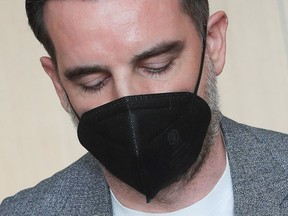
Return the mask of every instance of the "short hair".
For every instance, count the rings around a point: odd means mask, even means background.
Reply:
[[[44,11],[46,3],[50,0],[26,0],[25,6],[29,24],[36,37],[44,47],[52,59],[55,66],[57,66],[56,51],[54,45],[45,25],[44,18]],[[190,16],[197,31],[200,36],[203,37],[205,33],[206,35],[205,28],[202,27],[207,24],[209,16],[209,7],[208,0],[179,0],[182,8],[183,12]]]

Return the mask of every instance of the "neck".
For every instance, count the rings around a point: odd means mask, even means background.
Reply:
[[[104,172],[106,180],[115,196],[122,205],[128,208],[140,211],[152,213],[160,213],[176,211],[191,205],[202,199],[210,193],[221,177],[226,167],[226,156],[225,147],[222,138],[221,133],[219,133],[214,144],[211,147],[209,155],[198,172],[188,183],[182,184],[179,182],[175,183],[159,192],[153,200],[147,205],[145,196],[135,190],[126,184],[122,182],[107,172]]]

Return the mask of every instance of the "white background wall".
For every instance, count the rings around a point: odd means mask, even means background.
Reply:
[[[54,91],[52,84],[40,66],[39,59],[45,52],[36,40],[29,29],[25,15],[23,0],[0,0],[0,122],[0,201],[5,197],[13,194],[22,189],[33,186],[42,179],[50,176],[57,171],[63,168],[83,155],[85,151],[77,141],[76,132],[68,116],[63,110]],[[256,126],[288,133],[288,14],[288,0],[211,0],[211,11],[224,10],[228,13],[229,20],[227,64],[219,79],[222,113],[236,120]]]

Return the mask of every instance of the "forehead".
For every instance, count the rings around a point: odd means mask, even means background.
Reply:
[[[74,61],[81,61],[81,57],[86,58],[91,55],[87,52],[101,53],[105,57],[105,52],[122,49],[125,47],[125,51],[137,52],[136,50],[140,51],[150,44],[156,44],[164,40],[181,36],[179,32],[185,28],[185,24],[189,23],[190,27],[194,28],[192,22],[188,16],[182,12],[179,0],[83,0],[49,0],[46,6],[44,17],[47,28],[56,50],[56,56],[65,60],[65,56],[67,57],[66,61],[70,61],[72,56],[68,53],[74,52]],[[76,53],[82,52],[81,56]],[[121,55],[126,55],[123,51]]]
[[[49,19],[60,17],[65,18],[69,17],[71,21],[80,14],[81,10],[85,8],[85,12],[90,12],[90,14],[85,14],[87,18],[92,15],[96,15],[103,18],[107,17],[112,18],[111,22],[131,17],[131,12],[136,16],[144,16],[153,15],[153,18],[158,18],[178,14],[180,7],[179,0],[119,0],[48,0],[44,10],[49,12],[54,17],[49,17]]]

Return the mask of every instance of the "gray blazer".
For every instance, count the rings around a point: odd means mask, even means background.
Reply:
[[[281,216],[288,215],[288,135],[255,128],[239,124],[227,118],[223,117],[221,125],[224,136],[225,144],[227,148],[233,184],[235,208],[235,216],[260,215]],[[88,153],[79,160],[71,165],[67,168],[51,177],[41,182],[35,187],[22,191],[12,197],[5,199],[0,206],[0,216],[50,216],[54,215],[69,216],[90,216],[94,215],[109,216],[113,216],[109,189],[96,159]]]

